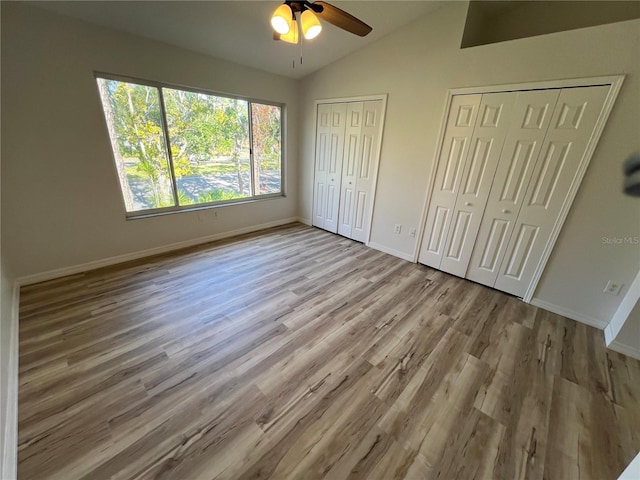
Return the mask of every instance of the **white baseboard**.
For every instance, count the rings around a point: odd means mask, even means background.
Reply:
[[[536,298],[533,298],[530,303],[535,306],[543,309],[563,316],[585,324],[602,330],[607,326],[608,322],[604,320],[593,317],[577,312],[565,308]]]
[[[640,479],[640,454],[639,452],[618,478],[618,480],[636,480]]]
[[[370,242],[366,245],[369,247],[377,250],[394,256],[411,262],[413,263],[413,254],[409,254],[378,244],[374,242]]]
[[[615,351],[623,354],[630,357],[640,360],[640,351],[636,349],[622,343],[618,341],[613,341],[606,347]]]
[[[274,227],[296,222],[305,223],[297,217],[291,217],[257,225],[250,226],[206,236],[134,252],[85,263],[29,275],[18,278],[19,285],[28,285],[50,280],[99,268],[168,252],[214,241],[247,233],[250,233]]]
[[[6,411],[3,412],[2,425],[3,430],[1,433],[3,440],[3,446],[1,463],[0,468],[0,478],[3,480],[17,479],[17,448],[18,434],[17,430],[18,420],[18,331],[19,297],[20,288],[18,282],[14,282],[12,294],[12,300],[10,322],[10,331],[9,354],[7,369],[7,382],[5,396],[6,394]]]
[[[615,338],[611,324],[610,322],[604,329],[605,343],[608,347],[615,339]]]
[[[637,302],[640,301],[640,271],[638,273],[629,287],[626,293],[621,300],[619,305],[610,322],[605,330],[605,336],[607,344],[608,345],[614,341],[622,329],[625,324],[629,319],[632,312]]]
[[[599,329],[604,329],[605,343],[608,348],[615,351],[636,359],[640,360],[640,351],[634,348],[613,339],[614,338],[612,326],[605,321],[581,314],[547,302],[533,298],[531,304],[538,307],[577,321]]]
[[[311,220],[306,218],[300,217],[296,217],[296,220],[299,222],[304,224],[308,226],[312,226]]]

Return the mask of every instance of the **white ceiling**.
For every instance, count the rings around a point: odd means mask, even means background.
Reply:
[[[316,39],[303,43],[303,65],[299,65],[300,46],[273,41],[269,20],[273,11],[282,1],[278,0],[236,1],[41,1],[32,3],[42,8],[92,23],[120,30],[281,75],[296,78],[300,78],[319,69],[442,6],[446,2],[437,0],[385,1],[338,0],[331,3],[359,18],[374,28],[367,37],[357,37],[323,21],[323,32]],[[294,58],[298,60],[294,69],[291,64]]]

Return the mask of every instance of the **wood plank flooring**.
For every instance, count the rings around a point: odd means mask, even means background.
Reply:
[[[314,228],[296,224],[22,288],[20,311],[19,469],[20,479],[333,479],[615,479],[640,449],[640,362],[605,349],[602,332],[523,303],[507,295],[388,255]]]

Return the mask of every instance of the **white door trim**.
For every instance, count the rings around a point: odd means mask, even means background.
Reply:
[[[388,94],[379,94],[377,95],[372,95],[319,99],[314,101],[314,110],[313,129],[314,135],[313,144],[314,160],[313,158],[314,174],[312,200],[312,213],[313,211],[313,200],[315,197],[315,162],[317,134],[317,115],[318,105],[323,104],[358,102],[371,101],[382,101],[381,121],[381,134],[377,149],[375,153],[375,161],[373,174],[371,207],[368,214],[365,240],[364,245],[369,245],[373,212],[375,207],[375,203],[378,175],[384,132]]]
[[[615,75],[590,77],[532,82],[472,87],[466,87],[450,89],[451,95],[457,95],[487,93],[492,93],[510,91],[515,91],[564,88],[590,86],[607,85],[621,85],[625,77],[625,74]]]
[[[357,102],[372,101],[378,100],[382,100],[385,107],[388,96],[387,94],[380,94],[378,95],[367,95],[361,96],[341,97],[321,99],[315,100],[314,103],[317,107],[318,104],[325,104]]]
[[[572,182],[567,196],[552,230],[549,241],[546,245],[534,272],[532,280],[522,299],[525,303],[531,303],[534,293],[554,246],[587,168],[622,85],[626,75],[616,75],[522,83],[491,86],[457,88],[448,90],[434,158],[431,168],[429,184],[427,190],[420,225],[420,234],[413,256],[414,262],[417,262],[421,244],[423,240],[427,214],[431,197],[438,162],[441,152],[445,127],[452,99],[456,95],[462,95],[514,91],[606,85],[610,86],[604,105],[586,149]]]

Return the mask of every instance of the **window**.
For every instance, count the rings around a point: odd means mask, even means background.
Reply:
[[[198,206],[233,202],[282,195],[282,110],[281,106],[165,86],[147,82],[123,80],[98,76],[97,81],[127,214],[132,216],[188,209]]]

